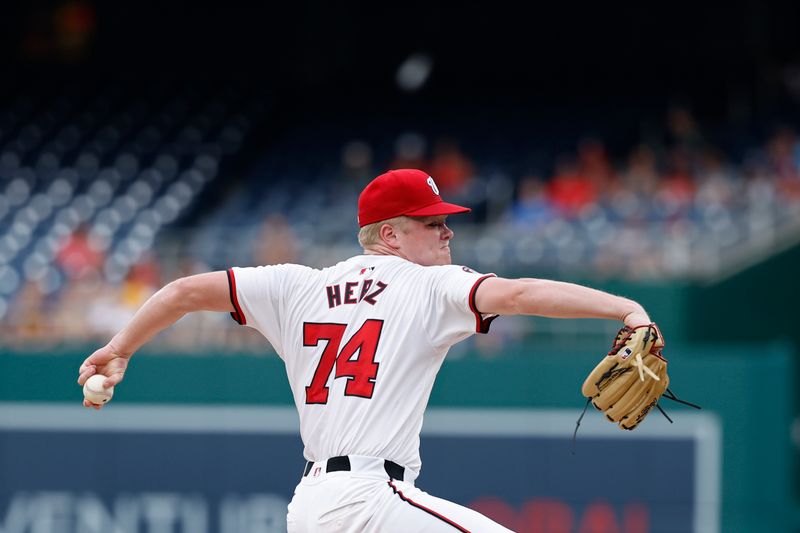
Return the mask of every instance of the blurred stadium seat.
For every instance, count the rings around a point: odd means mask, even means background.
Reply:
[[[132,90],[112,86],[99,89],[97,99],[71,93],[35,102],[23,96],[8,103],[0,115],[0,313],[0,319],[6,319],[14,301],[26,283],[35,283],[46,297],[59,297],[71,274],[58,259],[65,242],[78,231],[85,231],[86,245],[105,259],[96,275],[109,284],[119,284],[145,251],[151,249],[162,229],[194,207],[208,183],[216,179],[221,158],[229,158],[239,149],[252,121],[260,119],[229,86],[217,94],[182,95],[180,90],[143,100]],[[247,119],[241,111],[251,112]]]

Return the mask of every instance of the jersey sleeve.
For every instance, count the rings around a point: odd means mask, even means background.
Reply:
[[[429,304],[426,308],[425,323],[431,343],[435,346],[452,345],[475,333],[488,333],[492,321],[498,315],[484,315],[475,307],[475,293],[482,282],[495,274],[481,274],[463,266],[449,265],[448,266],[432,267],[429,289]]]
[[[304,276],[306,268],[298,265],[283,264],[245,268],[234,267],[227,270],[231,302],[234,308],[231,316],[237,323],[257,329],[272,345],[278,354],[283,354],[283,318],[286,313],[286,303],[297,280]]]

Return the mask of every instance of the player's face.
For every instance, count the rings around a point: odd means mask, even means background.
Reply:
[[[455,233],[445,224],[447,215],[424,217],[409,217],[405,226],[398,234],[401,253],[410,261],[425,266],[452,264],[449,243]]]

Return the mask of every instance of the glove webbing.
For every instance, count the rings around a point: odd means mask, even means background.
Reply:
[[[608,353],[609,356],[613,355],[617,355],[627,342],[633,335],[636,330],[642,328],[648,328],[642,341],[645,346],[649,341],[651,334],[655,335],[655,339],[654,342],[658,340],[658,334],[651,333],[651,327],[655,327],[655,324],[648,324],[634,327],[633,328],[626,326],[622,329],[613,343],[611,348]],[[660,356],[660,351],[654,351],[655,347],[650,352],[651,354]]]
[[[699,410],[702,409],[701,406],[679,398],[672,392],[668,387],[662,396],[673,401],[680,403]],[[577,420],[572,440],[572,455],[575,455],[575,448],[577,433],[581,422],[591,402],[591,398],[587,398],[583,411]],[[656,406],[663,416],[671,423],[674,422],[657,402]],[[613,368],[605,373],[599,382],[606,378],[606,374],[610,374],[614,370]],[[626,368],[623,372],[631,369],[630,368]]]

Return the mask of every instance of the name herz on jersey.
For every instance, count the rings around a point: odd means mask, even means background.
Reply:
[[[326,294],[329,308],[334,308],[343,304],[357,304],[363,300],[372,305],[377,304],[376,297],[380,295],[389,285],[378,280],[365,279],[361,281],[346,282],[342,284],[335,284],[326,286]]]

